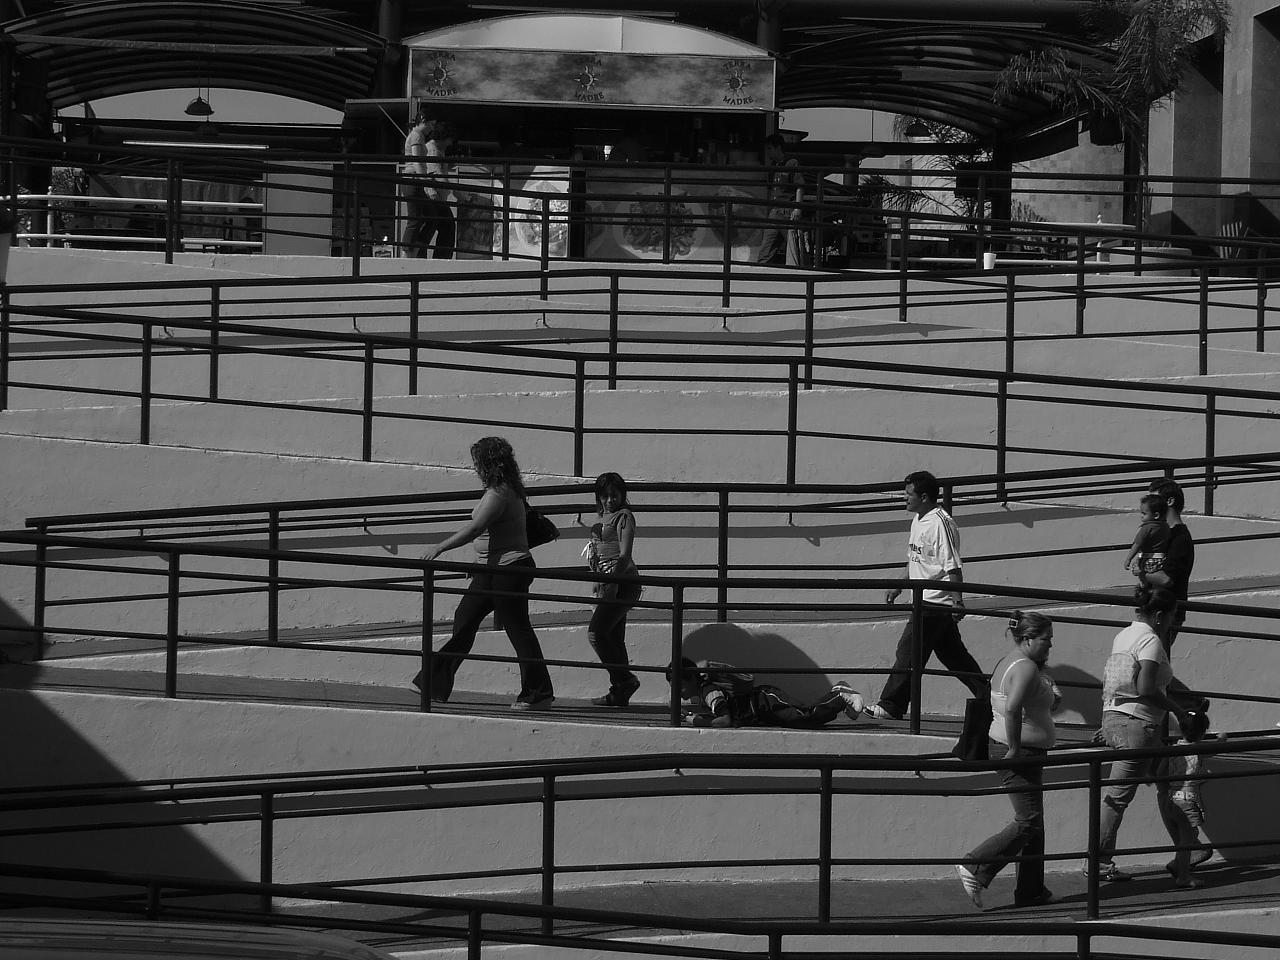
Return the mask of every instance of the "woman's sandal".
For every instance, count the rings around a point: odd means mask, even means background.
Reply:
[[[1179,878],[1174,869],[1172,864],[1166,864],[1166,871],[1173,877],[1174,881],[1173,886],[1177,889],[1202,889],[1205,885],[1205,881],[1190,875],[1184,878]]]
[[[619,708],[627,707],[631,698],[639,688],[641,682],[637,680],[632,683],[610,688],[607,694],[592,699],[591,703],[596,706]]]

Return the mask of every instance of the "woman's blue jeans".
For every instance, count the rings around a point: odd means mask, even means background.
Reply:
[[[1126,810],[1136,794],[1141,779],[1159,776],[1165,765],[1163,758],[1113,761],[1108,779],[1133,779],[1131,783],[1110,784],[1103,789],[1100,816],[1099,860],[1104,866],[1112,863],[1117,844],[1118,831]],[[1102,734],[1107,745],[1116,749],[1137,749],[1163,746],[1164,742],[1164,725],[1136,718],[1128,714],[1110,710],[1103,713]],[[1161,818],[1174,844],[1190,844],[1195,842],[1195,832],[1186,815],[1173,801],[1169,783],[1157,783],[1157,805]],[[1185,876],[1189,869],[1190,851],[1183,850],[1175,855],[1176,875]]]
[[[965,859],[973,874],[985,888],[1014,857],[1033,858],[1018,860],[1015,901],[1031,900],[1039,896],[1044,888],[1044,861],[1045,834],[1043,810],[1043,767],[1037,764],[1021,764],[999,771],[1001,782],[1009,791],[1008,795],[1013,808],[1013,820],[974,849]],[[1030,756],[1043,757],[1046,752],[1035,748],[1026,748]],[[997,749],[1003,745],[992,743]]]

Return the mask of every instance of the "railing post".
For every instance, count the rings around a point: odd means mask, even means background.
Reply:
[[[982,269],[984,264],[984,255],[986,247],[987,217],[986,213],[988,181],[986,173],[978,173],[978,189],[976,209],[977,226],[975,242],[975,265],[976,269]]]
[[[180,230],[181,178],[179,160],[168,159],[166,169],[165,238],[164,252],[166,264],[172,264]]]
[[[267,638],[269,643],[277,643],[279,636],[279,560],[277,554],[280,544],[280,510],[273,509],[268,512],[268,549],[270,553],[268,561],[268,585]]]
[[[906,322],[908,318],[908,251],[910,219],[906,214],[900,218],[899,253],[899,322]]]
[[[575,358],[575,394],[574,425],[574,476],[582,476],[584,464],[585,428],[585,358]]]
[[[261,796],[261,813],[259,879],[264,886],[273,883],[274,813],[274,795],[270,792],[264,792]],[[264,892],[261,897],[261,908],[263,912],[269,914],[273,912],[273,899],[270,893]]]
[[[782,933],[770,932],[768,935],[768,960],[783,960],[782,943]]]
[[[421,604],[422,626],[421,630],[420,671],[421,680],[419,692],[420,700],[419,704],[421,712],[432,712],[432,693],[435,665],[433,646],[434,604],[434,569],[426,569],[423,574]]]
[[[550,240],[550,197],[544,195],[541,199],[541,235],[540,264],[541,270],[539,284],[540,298],[543,302],[549,300]]]
[[[503,170],[502,177],[502,242],[501,255],[502,259],[505,263],[510,260],[511,192],[512,174],[510,161],[504,161],[502,166]]]
[[[1207,268],[1201,268],[1199,279],[1198,353],[1198,372],[1200,376],[1207,376],[1207,371],[1209,326],[1208,321],[1209,315],[1208,292],[1208,277]]]
[[[352,231],[352,206],[349,192],[353,182],[351,171],[352,167],[350,157],[345,157],[342,164],[342,239],[344,256],[349,255],[353,234],[358,234],[358,230]],[[396,195],[394,202],[397,214],[403,202],[403,185],[398,180],[395,186]],[[407,247],[397,246],[397,256],[408,256]],[[397,227],[396,243],[400,244],[403,238],[403,230]]]
[[[816,295],[814,278],[810,277],[805,282],[804,350],[805,366],[804,389],[808,390],[812,388],[814,344],[815,306]]]
[[[213,400],[218,399],[220,390],[219,381],[220,353],[220,284],[215,281],[210,283],[209,351],[209,370],[208,399]]]
[[[822,923],[830,923],[831,915],[832,831],[833,772],[831,767],[823,766],[820,775],[819,843],[818,858],[819,873],[818,906],[818,920]]]
[[[919,735],[921,726],[921,705],[922,671],[924,666],[923,649],[923,589],[917,586],[912,588],[912,607],[911,612],[912,632],[910,690],[911,702],[909,718],[910,732],[914,735]]]
[[[47,591],[47,574],[48,544],[41,542],[36,545],[35,578],[33,593],[33,607],[34,659],[39,661],[44,659],[45,649],[45,626]],[[47,536],[47,528],[42,526],[37,528],[37,533],[42,537]]]
[[[1205,406],[1205,461],[1204,514],[1210,516],[1214,515],[1214,499],[1216,483],[1216,472],[1213,461],[1215,456],[1216,436],[1216,394],[1210,393],[1206,395]]]
[[[799,373],[797,362],[791,361],[788,365],[788,410],[786,475],[788,484],[795,484],[797,471],[797,452]]]
[[[148,322],[143,324],[143,335],[141,365],[140,403],[139,444],[146,445],[150,444],[151,426],[151,409],[153,346],[153,325]]]
[[[482,945],[482,931],[481,914],[479,910],[468,910],[467,960],[480,960]]]
[[[165,676],[165,697],[170,699],[177,698],[177,669],[179,630],[180,558],[177,549],[169,549],[168,556]]]
[[[664,264],[671,263],[671,249],[672,215],[671,207],[672,193],[672,170],[671,166],[665,166],[664,171],[663,237],[662,260]]]
[[[420,332],[420,281],[417,277],[410,281],[409,324],[409,335],[411,343],[409,351],[409,391],[411,395],[417,395],[419,391],[418,387],[419,373],[419,351],[418,344]]]
[[[1000,377],[997,387],[997,400],[996,459],[996,496],[998,501],[1002,502],[1006,500],[1007,439],[1008,429],[1008,407],[1009,375]]]
[[[10,296],[7,284],[0,277],[0,411],[8,409],[10,350],[10,327],[11,319]]]
[[[555,825],[556,797],[555,776],[550,774],[543,777],[542,819],[541,905],[549,908],[554,905],[555,855]],[[550,936],[554,933],[553,918],[549,915],[542,917],[541,930],[544,936]]]
[[[722,307],[727,309],[731,303],[732,253],[732,201],[727,196],[724,201],[723,234],[722,293]]]
[[[684,586],[676,583],[673,587],[672,609],[671,646],[671,681],[669,719],[671,726],[678,727],[681,723],[681,690],[684,678],[681,667],[683,626]]]
[[[728,533],[729,507],[729,491],[723,487],[718,493],[717,527],[717,577],[723,580],[729,576],[728,563],[729,537]],[[727,588],[723,584],[717,588],[717,622],[727,622]]]
[[[1006,277],[1005,306],[1005,372],[1011,375],[1014,371],[1015,361],[1016,315],[1016,278],[1011,271]]]
[[[1075,335],[1079,337],[1084,335],[1084,323],[1086,304],[1084,275],[1085,269],[1085,235],[1081,233],[1078,239],[1076,262],[1076,300],[1075,323]]]
[[[619,323],[620,273],[615,271],[610,274],[609,305],[609,354],[607,386],[609,390],[615,390],[617,385]]]
[[[1265,352],[1265,338],[1268,288],[1266,284],[1265,277],[1260,268],[1257,280],[1256,295],[1256,352]],[[0,290],[1,297],[4,291]],[[4,405],[0,404],[0,410]]]
[[[363,368],[362,428],[362,460],[369,463],[372,459],[372,438],[374,413],[373,409],[374,399],[374,346],[371,340],[366,342],[364,351]]]
[[[351,182],[352,192],[352,202],[355,220],[355,227],[352,248],[352,278],[359,278],[361,274],[362,242],[363,218],[361,212],[361,194],[359,180],[353,178]]]
[[[1101,787],[1101,761],[1097,759],[1089,759],[1089,794],[1087,865],[1086,914],[1087,918],[1093,920],[1099,917],[1099,863]]]

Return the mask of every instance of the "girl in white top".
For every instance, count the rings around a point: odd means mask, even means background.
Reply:
[[[1015,646],[994,669],[990,696],[993,714],[989,738],[1008,747],[1003,759],[1038,759],[1057,742],[1052,714],[1062,698],[1050,675],[1043,669],[1052,646],[1053,622],[1043,614],[1015,611],[1007,631]],[[1044,842],[1042,765],[1033,762],[1002,769],[998,772],[1012,803],[1015,818],[1001,830],[977,846],[957,868],[964,889],[976,906],[982,907],[983,892],[998,873],[1015,857],[1030,858],[1018,860],[1014,906],[1041,905],[1050,902],[1052,895],[1044,886]]]
[[[630,669],[625,637],[627,613],[640,597],[641,586],[633,583],[601,582],[594,585],[598,601],[588,627],[588,641],[608,671],[610,686],[606,693],[592,699],[593,705],[624,708],[640,686],[640,680]],[[625,479],[615,472],[605,472],[598,477],[594,486],[599,520],[591,527],[591,538],[586,551],[590,568],[593,572],[635,576],[639,572],[632,558],[636,524],[628,499]]]

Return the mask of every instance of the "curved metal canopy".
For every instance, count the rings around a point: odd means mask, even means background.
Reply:
[[[179,87],[210,86],[271,92],[338,109],[350,98],[369,95],[386,46],[380,37],[347,24],[276,5],[229,0],[141,1],[98,0],[64,5],[4,24],[4,32],[20,56],[42,61],[48,68],[47,97],[57,109],[110,96]]]
[[[19,8],[28,14],[2,28],[19,53],[48,63],[50,100],[57,108],[110,95],[173,87],[218,86],[273,92],[332,107],[373,94],[378,69],[397,55],[401,37],[488,17],[567,8],[563,0],[514,0],[497,6],[490,0],[143,0],[23,0],[22,4],[0,0],[0,11]],[[948,123],[985,140],[1009,140],[1057,120],[1050,99],[1036,96],[997,105],[992,94],[998,73],[1013,55],[1051,45],[1066,48],[1082,61],[1105,68],[1109,52],[1079,42],[1079,16],[1091,0],[679,0],[576,0],[574,12],[647,16],[712,30],[756,44],[766,35],[780,62],[777,104],[784,109],[820,106],[880,109]]]

